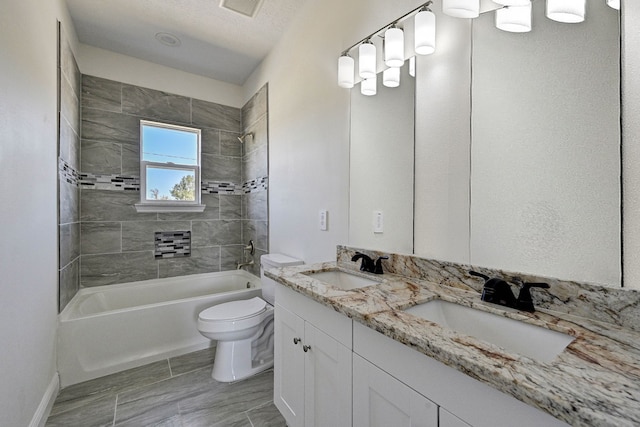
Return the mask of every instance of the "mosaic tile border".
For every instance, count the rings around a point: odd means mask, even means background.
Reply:
[[[112,190],[113,191],[123,190],[128,191],[140,191],[140,177],[135,177],[125,176],[114,174],[103,174],[81,173],[80,176],[80,184],[82,189]]]
[[[65,164],[59,166],[61,172],[61,177],[65,177],[68,181],[80,186],[84,190],[89,190],[93,189],[97,190],[120,191],[140,191],[140,178],[135,176],[124,176],[116,174],[103,174],[79,173],[72,168],[61,159],[60,162]],[[248,181],[240,185],[231,182],[213,181],[201,181],[201,194],[217,194],[240,195],[268,190],[268,177],[264,176]]]
[[[154,241],[155,245],[154,255],[155,259],[165,259],[191,256],[191,231],[173,231],[169,232],[155,232],[155,237]]]
[[[80,180],[80,173],[77,171],[62,158],[58,156],[58,163],[59,177],[60,181],[65,181],[70,184],[74,186],[79,186]]]

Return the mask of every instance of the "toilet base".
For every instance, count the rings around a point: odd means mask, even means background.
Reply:
[[[272,316],[262,330],[252,337],[244,340],[228,341],[218,341],[212,373],[212,378],[219,382],[232,382],[241,380],[261,372],[272,367],[274,363],[273,340],[273,318]]]

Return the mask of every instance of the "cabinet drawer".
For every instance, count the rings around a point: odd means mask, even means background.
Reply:
[[[325,333],[335,339],[350,350],[352,349],[352,320],[346,316],[337,312],[332,309],[321,304],[308,297],[297,292],[283,285],[276,284],[276,303],[306,320]]]

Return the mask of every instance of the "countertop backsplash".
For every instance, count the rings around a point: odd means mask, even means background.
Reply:
[[[484,283],[481,279],[471,276],[468,270],[474,270],[491,277],[499,277],[511,283],[517,296],[516,284],[520,282],[544,282],[550,285],[550,289],[531,289],[535,307],[616,325],[640,332],[640,292],[635,290],[619,289],[588,283],[571,281],[469,265],[423,258],[413,255],[397,254],[339,245],[337,249],[337,263],[340,267],[355,270],[359,270],[360,262],[352,262],[351,259],[356,252],[365,253],[375,260],[378,256],[390,256],[382,263],[384,271],[406,277],[418,279],[467,290],[481,292]]]

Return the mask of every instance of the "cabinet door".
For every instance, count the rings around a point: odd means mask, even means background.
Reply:
[[[352,417],[352,351],[339,342],[307,322],[305,326],[305,372],[305,427],[351,427]]]
[[[353,427],[438,427],[438,406],[406,385],[354,353],[353,358]]]
[[[470,425],[458,418],[441,407],[439,409],[439,415],[440,419],[439,426],[442,427],[471,427]]]
[[[304,328],[304,320],[280,306],[276,304],[274,320],[274,403],[285,419],[289,427],[298,427],[304,425],[304,365],[305,359],[303,350]]]

